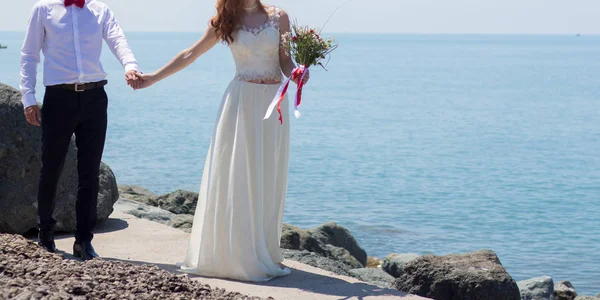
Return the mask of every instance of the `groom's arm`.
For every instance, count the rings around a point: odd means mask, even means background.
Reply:
[[[135,58],[123,31],[119,25],[112,11],[106,5],[105,11],[105,15],[103,27],[103,37],[109,47],[113,53],[120,62],[124,68],[126,73],[126,77],[127,81],[136,79],[135,73],[141,73],[141,70]]]
[[[40,53],[43,43],[45,34],[43,22],[45,15],[43,8],[37,3],[33,9],[29,21],[28,28],[21,51],[21,56],[20,60],[21,66],[20,74],[21,78],[20,88],[22,96],[21,100],[24,106],[26,119],[30,124],[40,126],[40,112],[37,100],[35,94],[35,88],[37,80],[37,68],[40,62]]]

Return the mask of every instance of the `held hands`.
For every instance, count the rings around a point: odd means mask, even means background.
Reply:
[[[127,84],[133,88],[134,90],[143,89],[149,87],[158,81],[154,73],[146,74],[142,74],[136,71],[132,70],[126,73],[126,78]]]

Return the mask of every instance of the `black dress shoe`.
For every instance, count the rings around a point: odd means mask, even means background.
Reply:
[[[80,243],[75,243],[73,247],[73,254],[74,256],[83,260],[90,260],[99,257],[99,256],[95,251],[91,243],[92,242],[84,242]]]
[[[40,229],[38,236],[38,245],[47,251],[51,253],[56,253],[57,250],[55,244],[54,239],[54,235],[52,231],[41,231]]]
[[[54,240],[50,242],[38,242],[38,245],[47,251],[51,253],[56,253],[57,251]]]

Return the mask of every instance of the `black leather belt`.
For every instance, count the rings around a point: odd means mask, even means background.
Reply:
[[[48,88],[57,88],[64,89],[77,92],[81,92],[98,88],[105,86],[108,82],[107,80],[103,80],[101,81],[88,83],[68,84],[62,84],[58,85],[48,86]]]

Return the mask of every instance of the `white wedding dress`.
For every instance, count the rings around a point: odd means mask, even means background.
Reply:
[[[215,129],[205,164],[187,257],[181,265],[183,271],[204,276],[259,282],[267,281],[275,277],[288,275],[290,270],[279,265],[283,260],[280,248],[280,241],[287,184],[289,153],[289,123],[286,119],[281,125],[275,113],[269,120],[263,120],[268,107],[277,92],[279,84],[258,84],[247,82],[251,80],[282,80],[279,58],[280,32],[279,27],[279,9],[271,7],[267,23],[256,29],[240,28],[234,35],[235,41],[229,45],[236,64],[236,75],[225,91],[215,125]],[[282,104],[282,111],[288,111],[288,104],[286,100]]]

